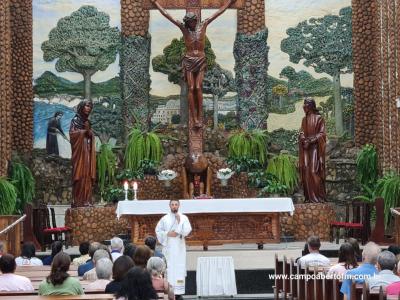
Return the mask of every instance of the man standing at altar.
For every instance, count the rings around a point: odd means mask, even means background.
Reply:
[[[180,205],[179,200],[171,200],[169,205],[170,209],[170,212],[161,218],[156,227],[156,234],[158,240],[163,247],[163,253],[167,261],[167,278],[169,283],[173,286],[174,292],[177,297],[176,299],[182,299],[181,295],[185,294],[186,263],[186,248],[185,237],[191,232],[192,228],[187,216],[178,212]]]

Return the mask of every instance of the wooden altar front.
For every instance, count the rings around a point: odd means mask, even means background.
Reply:
[[[215,214],[209,213],[191,214],[187,214],[193,230],[186,240],[188,245],[203,245],[203,249],[207,249],[209,245],[219,245],[233,243],[255,243],[259,245],[266,243],[278,243],[280,240],[279,212],[270,212],[268,213],[221,213]],[[163,215],[155,215],[139,216],[127,215],[130,221],[132,242],[135,244],[143,244],[145,238],[149,235],[154,236],[157,223]]]
[[[265,243],[276,243],[280,242],[280,232],[279,213],[286,212],[293,214],[294,210],[292,199],[288,198],[248,198],[244,199],[221,199],[199,200],[180,200],[180,212],[188,216],[190,222],[192,227],[192,232],[187,238],[188,245],[202,245],[205,249],[210,245],[219,245],[229,243],[257,243],[259,246]],[[121,217],[128,218],[131,226],[131,236],[133,244],[142,244],[148,235],[155,236],[155,227],[162,216],[170,210],[168,200],[144,200],[139,201],[119,201],[116,213],[118,218]]]

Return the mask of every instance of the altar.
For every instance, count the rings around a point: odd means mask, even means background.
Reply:
[[[286,212],[292,214],[294,213],[294,206],[291,198],[242,198],[240,199],[218,199],[196,200],[180,200],[180,212],[188,216],[192,226],[192,232],[187,238],[188,245],[202,245],[205,250],[209,245],[218,245],[230,243],[255,243],[259,245],[266,243],[280,243],[280,234],[279,213]],[[131,225],[131,236],[133,244],[143,244],[145,238],[149,235],[155,235],[155,228],[157,223],[163,215],[169,212],[169,200],[140,200],[136,201],[119,201],[116,212],[118,218],[123,217],[128,218]]]

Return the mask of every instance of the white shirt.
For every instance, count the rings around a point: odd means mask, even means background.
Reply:
[[[104,291],[108,283],[110,283],[110,280],[104,279],[99,279],[93,282],[92,282],[86,286],[85,290],[102,290]]]
[[[300,264],[302,268],[309,266],[313,267],[316,266],[329,266],[330,264],[330,260],[326,257],[322,255],[319,253],[310,253],[302,257],[298,260],[298,264]]]
[[[31,282],[29,278],[11,273],[8,273],[0,275],[0,291],[5,291],[9,292],[18,291],[33,291],[34,289]]]
[[[112,261],[115,262],[115,260],[121,256],[123,255],[119,252],[113,252],[111,253],[112,259]]]
[[[33,257],[29,259],[29,258],[18,256],[15,260],[17,266],[43,266],[43,262],[38,258],[37,257]]]

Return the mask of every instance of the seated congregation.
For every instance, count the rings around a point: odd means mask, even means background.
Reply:
[[[164,276],[166,269],[166,263],[162,254],[155,250],[155,237],[146,238],[146,245],[136,247],[133,243],[125,246],[120,238],[114,237],[109,246],[96,242],[84,242],[80,244],[79,250],[81,255],[71,261],[70,257],[63,249],[56,240],[52,245],[50,255],[41,259],[35,257],[35,246],[31,243],[25,243],[22,247],[21,256],[17,257],[7,253],[2,253],[0,260],[0,299],[12,299],[12,296],[25,296],[30,300],[31,295],[46,296],[81,296],[75,299],[109,299],[128,300],[132,299],[143,300],[166,299],[175,299],[174,292]]]
[[[318,236],[309,236],[301,257],[296,259],[284,257],[280,261],[276,253],[275,258],[275,275],[274,299],[293,299],[306,300],[313,299],[317,300],[328,299],[343,300],[374,299],[400,299],[400,268],[398,263],[400,259],[400,248],[396,246],[390,246],[384,249],[373,242],[368,242],[361,251],[357,239],[350,238],[339,246],[338,257],[328,258],[320,253],[321,243]]]

